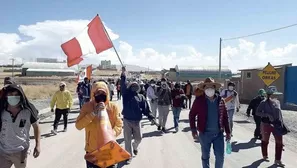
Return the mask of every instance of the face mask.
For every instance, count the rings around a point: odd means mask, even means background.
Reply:
[[[234,87],[233,86],[229,86],[228,89],[232,91],[233,89],[234,91]]]
[[[156,84],[151,84],[152,87],[156,86],[154,85]]]
[[[166,84],[166,82],[162,81],[161,84]]]
[[[106,102],[107,98],[107,96],[103,94],[99,94],[101,95],[96,95],[95,98],[96,103],[105,102]]]
[[[209,88],[205,90],[205,94],[209,97],[213,97],[215,93],[215,89]]]
[[[18,105],[20,101],[20,96],[7,96],[7,100],[9,105],[14,106]]]

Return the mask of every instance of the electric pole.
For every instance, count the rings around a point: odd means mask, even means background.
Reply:
[[[14,76],[14,65],[15,59],[13,58],[9,59],[12,60],[12,79]]]
[[[220,38],[219,49],[219,81],[221,81],[221,59],[222,61],[221,54],[221,48],[222,42],[222,38]]]

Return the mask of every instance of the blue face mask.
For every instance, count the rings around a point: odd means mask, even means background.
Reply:
[[[21,98],[19,97],[21,96],[7,96],[7,101],[9,105],[14,106],[18,105],[19,103]]]

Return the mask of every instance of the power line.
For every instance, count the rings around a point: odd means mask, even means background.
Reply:
[[[297,26],[297,23],[293,24],[286,26],[270,30],[265,31],[252,34],[242,36],[230,38],[224,39],[221,40],[226,41],[232,40],[244,38],[254,36],[268,33],[284,29],[292,27]]]

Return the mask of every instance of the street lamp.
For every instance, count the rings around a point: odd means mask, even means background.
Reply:
[[[10,60],[12,61],[12,79],[14,76],[14,68],[15,58],[12,57]],[[12,54],[9,55],[12,56]]]

